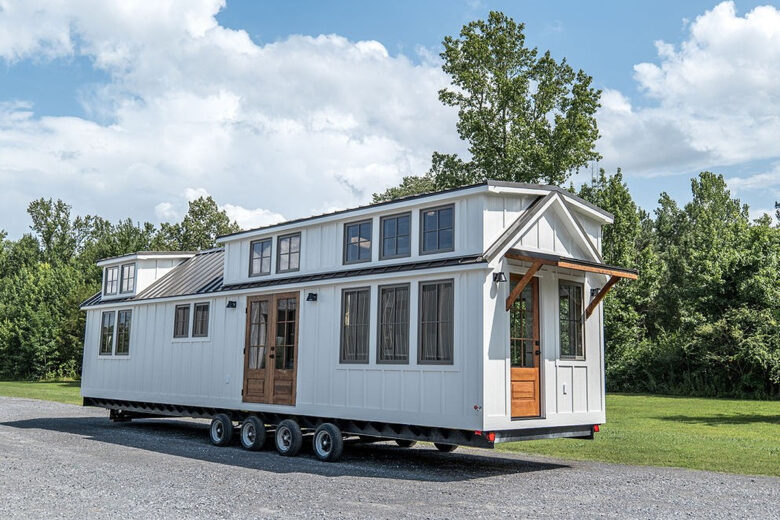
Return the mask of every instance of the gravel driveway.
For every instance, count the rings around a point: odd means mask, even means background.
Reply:
[[[780,518],[780,478],[750,477],[677,469],[638,467],[558,460],[464,448],[447,455],[425,446],[406,451],[387,443],[347,446],[341,463],[319,463],[309,451],[296,458],[284,458],[271,451],[249,453],[239,447],[217,448],[207,442],[207,422],[181,419],[145,420],[114,424],[108,421],[106,411],[57,403],[0,397],[0,518],[221,518],[294,517],[317,518],[360,518],[525,517],[585,518],[590,517],[646,518],[663,517]]]

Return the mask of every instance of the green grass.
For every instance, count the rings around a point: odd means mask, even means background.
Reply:
[[[593,440],[556,439],[502,444],[498,449],[515,452],[539,454],[568,459],[591,460],[636,465],[670,466],[735,473],[780,476],[780,402],[671,397],[639,395],[609,394],[607,398],[607,422]]]
[[[70,404],[82,404],[82,399],[80,393],[80,382],[76,381],[32,382],[24,382],[16,381],[6,382],[0,381],[0,396],[27,398],[60,402]]]
[[[734,473],[771,475],[780,476],[780,402],[670,397],[638,395],[609,394],[607,398],[607,422],[593,440],[562,439],[501,444],[499,450],[546,455],[566,459],[590,460],[637,465],[672,466]],[[0,382],[0,395],[55,401],[80,405],[79,382]]]

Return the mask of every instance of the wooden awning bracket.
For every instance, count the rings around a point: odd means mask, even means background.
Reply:
[[[614,285],[620,280],[619,276],[612,275],[605,285],[601,289],[589,304],[586,309],[586,319],[590,317],[593,312],[597,307],[602,300]]]
[[[536,272],[542,267],[543,263],[542,261],[535,261],[512,290],[506,301],[506,306],[505,310],[509,311],[516,300],[520,295],[524,289],[532,279]]]

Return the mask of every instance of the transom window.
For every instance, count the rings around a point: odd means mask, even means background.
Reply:
[[[372,231],[372,220],[345,224],[344,239],[344,263],[356,263],[370,261],[371,257]]]
[[[419,338],[418,359],[421,364],[452,364],[454,348],[454,293],[452,280],[432,282],[420,282]]]
[[[190,307],[189,303],[184,305],[177,305],[175,308],[174,331],[173,338],[183,338],[188,337],[189,331],[189,323]]]
[[[209,313],[209,303],[194,303],[193,320],[193,324],[192,337],[208,337]]]
[[[135,276],[135,264],[126,264],[121,267],[121,285],[120,292],[123,293],[134,292]]]
[[[250,247],[250,276],[254,276],[270,274],[271,270],[271,258],[272,240],[270,238],[251,242]]]
[[[114,266],[115,267],[109,267],[105,269],[104,294],[110,295],[111,294],[116,294],[118,290],[118,267]]]
[[[277,272],[287,272],[299,270],[301,238],[300,232],[295,234],[281,236],[278,238],[277,257]]]
[[[421,210],[421,253],[426,254],[450,251],[454,250],[454,222],[453,218],[454,210],[454,205],[450,205],[441,207]]]
[[[342,294],[342,315],[340,359],[341,363],[368,363],[368,353],[370,313],[370,288],[365,288],[344,290]]]
[[[560,280],[559,285],[559,301],[560,357],[571,359],[584,359],[584,312],[583,285],[578,283]]]
[[[385,286],[379,286],[379,303],[378,345],[377,363],[408,363],[409,349],[409,294],[410,288],[408,284],[403,285]]]
[[[410,220],[411,216],[408,212],[404,214],[383,217],[380,222],[381,236],[381,245],[380,258],[385,259],[392,258],[405,257],[410,255]]]

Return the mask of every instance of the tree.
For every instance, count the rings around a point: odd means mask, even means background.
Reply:
[[[451,78],[453,87],[439,90],[439,99],[446,105],[459,108],[457,129],[461,138],[469,142],[471,161],[464,161],[455,155],[434,153],[430,173],[437,189],[479,182],[488,178],[534,183],[563,184],[573,171],[601,157],[595,150],[595,143],[599,136],[595,114],[598,108],[601,91],[592,88],[592,78],[581,70],[576,72],[564,59],[557,63],[548,50],[541,56],[536,48],[528,48],[525,44],[524,26],[500,12],[491,12],[486,20],[473,21],[463,27],[458,38],[447,36],[443,42],[443,69]],[[430,187],[428,182],[417,183],[404,179],[405,187]],[[389,191],[375,195],[375,201],[391,198],[394,192]]]
[[[188,212],[181,223],[173,224],[163,223],[155,243],[159,248],[167,250],[203,250],[213,248],[216,244],[216,236],[237,232],[241,229],[235,221],[231,221],[224,210],[220,210],[217,204],[210,195],[189,202]]]
[[[41,198],[30,203],[27,210],[32,220],[31,228],[37,235],[43,249],[42,253],[46,262],[53,264],[66,263],[77,254],[84,241],[89,235],[93,222],[93,216],[78,217],[72,221],[70,217],[71,206],[60,200],[45,199]]]

